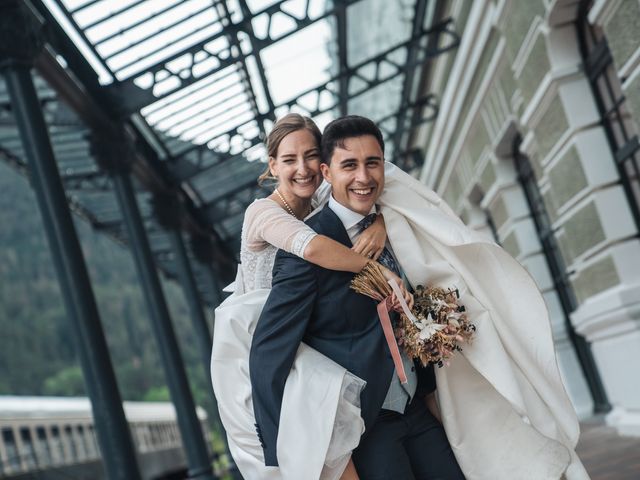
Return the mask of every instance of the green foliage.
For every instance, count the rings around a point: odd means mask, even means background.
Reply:
[[[153,387],[148,390],[145,394],[143,398],[144,401],[155,402],[166,401],[170,401],[170,396],[168,388],[165,386],[158,387]]]
[[[63,369],[45,380],[43,390],[46,395],[61,396],[86,396],[84,381],[81,368],[77,366],[72,366]]]

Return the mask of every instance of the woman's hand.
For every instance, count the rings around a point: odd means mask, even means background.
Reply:
[[[381,254],[385,246],[387,237],[383,216],[378,214],[375,221],[361,233],[352,248],[353,251],[376,261]]]
[[[414,304],[414,300],[413,296],[406,288],[401,278],[395,273],[383,265],[378,264],[384,276],[387,281],[391,280],[395,280],[399,287],[405,301],[410,309],[412,309]],[[393,302],[393,306],[394,310],[400,310],[401,308],[400,304],[394,293],[392,298]]]
[[[350,459],[345,470],[340,478],[340,480],[359,480],[359,477],[356,470],[352,459]]]

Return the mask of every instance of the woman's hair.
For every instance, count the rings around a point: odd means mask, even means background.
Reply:
[[[266,144],[268,156],[276,158],[278,149],[283,139],[289,134],[299,130],[306,129],[314,136],[319,148],[322,136],[320,130],[311,118],[295,113],[289,113],[278,120],[267,137]],[[258,177],[258,182],[261,186],[267,180],[273,179],[268,165],[266,171]]]

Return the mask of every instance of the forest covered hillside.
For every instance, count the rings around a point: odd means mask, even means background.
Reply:
[[[74,349],[74,336],[64,308],[58,283],[34,194],[26,179],[4,164],[0,165],[0,394],[37,395],[84,395],[85,391],[79,364]],[[122,396],[126,400],[168,400],[168,393],[148,315],[138,283],[130,250],[124,248],[102,234],[93,232],[90,225],[74,216],[76,228],[81,241]],[[179,285],[169,281],[163,281],[167,301],[197,403],[208,409],[212,402],[205,371],[200,361],[186,303]]]

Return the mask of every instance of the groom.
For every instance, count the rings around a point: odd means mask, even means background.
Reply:
[[[352,458],[361,479],[379,479],[464,480],[441,425],[426,408],[425,397],[436,388],[432,368],[421,368],[404,355],[402,359],[408,382],[400,384],[378,317],[374,301],[349,289],[352,273],[326,270],[280,250],[274,264],[272,290],[254,332],[250,356],[250,372],[257,429],[268,467],[278,465],[276,446],[284,386],[300,342],[304,342],[367,382],[361,396],[361,413],[366,430]],[[325,129],[322,140],[322,174],[332,186],[332,195],[326,207],[307,222],[314,230],[350,247],[375,214],[377,201],[384,187],[384,144],[380,130],[371,120],[357,116],[347,116],[331,122]],[[388,243],[379,261],[400,273]]]

